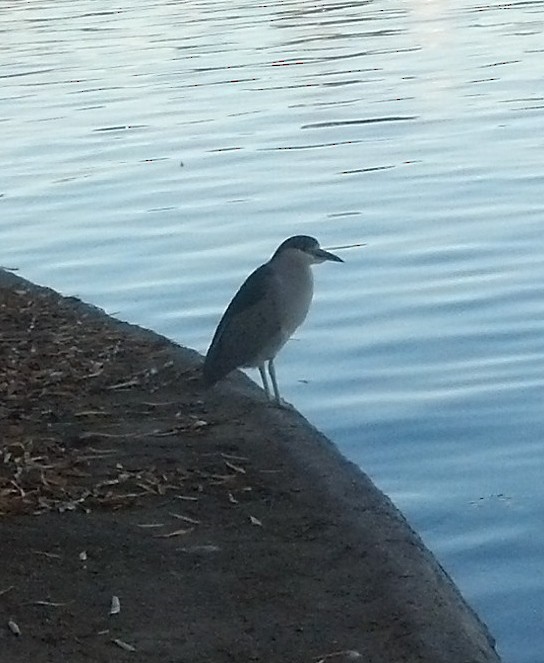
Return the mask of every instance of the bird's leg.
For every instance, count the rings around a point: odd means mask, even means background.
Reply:
[[[258,367],[263,385],[264,390],[268,400],[270,400],[271,396],[267,378],[265,368],[265,364],[263,363],[258,366]]]
[[[274,393],[276,403],[279,405],[281,404],[281,400],[276,378],[275,365],[274,367],[273,359],[268,360],[268,371],[272,382]]]

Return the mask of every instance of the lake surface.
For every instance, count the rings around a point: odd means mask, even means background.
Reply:
[[[255,3],[249,0],[121,1],[83,0],[0,0],[0,129],[3,167],[0,179],[0,262],[30,279],[101,306],[108,311],[204,352],[223,308],[243,278],[289,234],[314,234],[325,247],[364,241],[367,247],[341,252],[346,263],[316,267],[316,296],[310,318],[277,359],[282,394],[337,443],[400,507],[490,627],[506,663],[542,663],[544,647],[544,236],[544,2],[384,0]]]

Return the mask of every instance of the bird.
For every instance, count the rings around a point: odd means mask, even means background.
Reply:
[[[321,248],[317,239],[306,235],[295,235],[282,242],[268,261],[252,272],[237,291],[220,320],[206,355],[203,366],[203,380],[205,387],[213,386],[236,368],[258,367],[266,397],[281,406],[281,400],[274,363],[274,358],[306,317],[313,297],[313,277],[311,266],[325,261],[344,262],[341,258]],[[265,365],[272,383],[273,397],[269,387]]]

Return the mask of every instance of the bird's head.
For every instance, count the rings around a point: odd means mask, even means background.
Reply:
[[[280,245],[272,257],[273,260],[289,252],[289,255],[297,256],[297,258],[306,260],[310,264],[316,264],[328,261],[343,262],[343,260],[334,254],[322,249],[316,239],[312,237],[304,235],[297,235],[289,238]]]

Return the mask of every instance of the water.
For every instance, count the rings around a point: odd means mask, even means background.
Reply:
[[[366,241],[367,247],[344,252],[345,265],[327,264],[316,269],[317,293],[310,319],[277,360],[282,392],[371,476],[405,513],[494,632],[505,662],[541,663],[544,646],[543,412],[544,360],[544,244],[542,240],[544,117],[544,2],[386,0],[295,2],[121,0],[114,6],[102,0],[0,1],[0,127],[4,167],[0,179],[0,264],[18,267],[23,276],[85,300],[204,351],[221,311],[243,277],[291,233],[314,233],[325,246]]]

